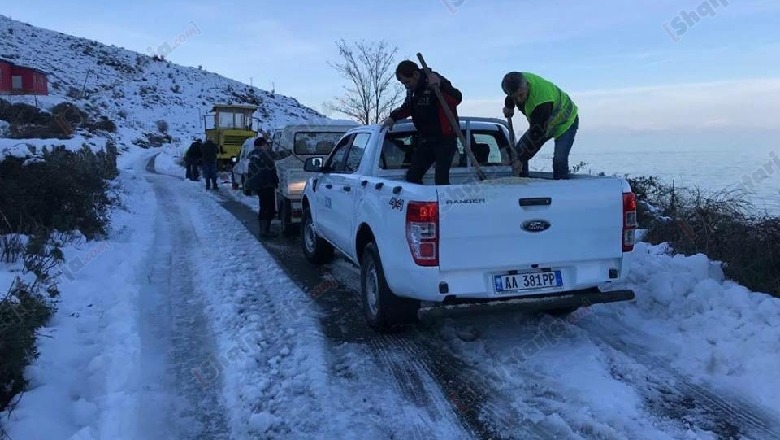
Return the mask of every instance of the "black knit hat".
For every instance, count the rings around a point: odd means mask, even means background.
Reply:
[[[256,146],[265,146],[267,143],[267,141],[264,136],[260,135],[262,136],[258,136],[254,141],[253,145]]]
[[[509,95],[514,93],[521,88],[527,84],[527,81],[523,74],[519,72],[508,72],[504,77],[501,83],[501,87],[505,94]]]

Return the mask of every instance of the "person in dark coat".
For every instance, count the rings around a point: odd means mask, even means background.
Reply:
[[[201,164],[202,150],[202,139],[196,139],[189,147],[185,154],[186,178],[192,181],[196,181],[199,180],[199,168]]]
[[[276,214],[276,192],[279,182],[274,159],[270,147],[265,137],[261,136],[254,140],[254,149],[248,156],[249,162],[247,179],[245,183],[245,187],[250,190],[254,191],[258,194],[259,202],[259,206],[258,217],[260,236],[267,237],[274,237],[276,234],[270,230],[272,221]]]
[[[202,165],[204,178],[206,179],[206,190],[212,189],[213,184],[213,190],[218,190],[217,181],[217,157],[219,153],[219,147],[212,140],[208,139],[202,145]]]
[[[450,81],[433,71],[429,75],[413,61],[405,60],[398,64],[395,77],[408,89],[406,99],[400,107],[392,111],[389,116],[383,123],[383,127],[391,127],[396,121],[411,116],[414,125],[418,132],[417,144],[414,150],[411,163],[406,175],[406,180],[413,183],[422,184],[424,175],[435,163],[435,185],[448,185],[450,168],[457,148],[457,133],[453,128],[443,108],[433,90],[437,86],[456,121],[458,120],[457,106],[463,101],[462,93],[452,85]]]

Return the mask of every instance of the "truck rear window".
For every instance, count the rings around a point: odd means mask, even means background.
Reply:
[[[507,154],[505,149],[509,144],[503,132],[496,130],[471,130],[471,149],[481,166],[500,166],[509,162],[503,157]],[[416,132],[400,132],[398,133],[389,133],[385,139],[379,165],[380,169],[404,169],[409,168],[416,139]],[[468,163],[467,156],[462,142],[458,140],[456,153],[453,158],[452,168],[466,168]]]
[[[343,136],[343,132],[303,132],[294,134],[294,150],[295,154],[304,155],[329,155],[338,141]]]

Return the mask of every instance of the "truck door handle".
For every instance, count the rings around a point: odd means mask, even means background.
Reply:
[[[330,189],[332,188],[332,184],[327,184],[325,185],[326,189]]]
[[[349,186],[343,186],[342,188],[344,191],[349,192],[351,189],[351,187]]]
[[[544,197],[540,198],[519,198],[519,204],[521,207],[534,206],[547,206],[551,205],[551,198],[547,197],[547,198]]]

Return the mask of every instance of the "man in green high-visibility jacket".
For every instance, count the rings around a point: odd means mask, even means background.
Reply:
[[[528,176],[528,162],[549,139],[556,139],[553,158],[553,179],[569,179],[568,157],[579,125],[578,109],[569,96],[553,83],[537,75],[526,72],[509,72],[504,77],[501,84],[502,89],[506,94],[504,109],[504,116],[513,117],[516,106],[528,119],[529,127],[517,143],[518,159],[523,165],[521,176]]]

